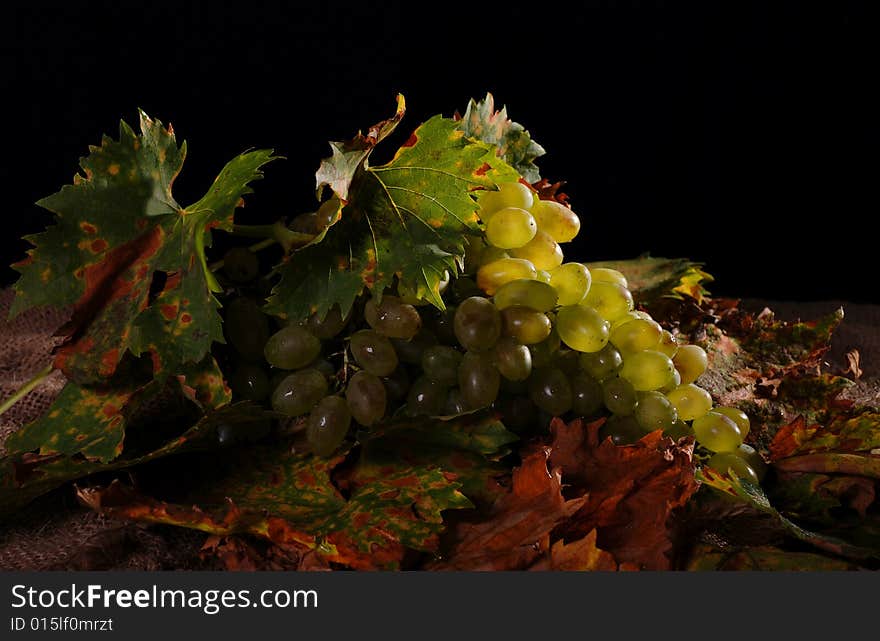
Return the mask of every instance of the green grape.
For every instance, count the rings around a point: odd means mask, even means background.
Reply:
[[[351,414],[345,400],[338,396],[325,396],[310,413],[306,431],[306,438],[314,453],[325,458],[330,455],[343,443],[351,422]]]
[[[513,207],[529,210],[534,204],[533,190],[519,182],[500,183],[497,191],[482,190],[478,192],[479,215],[484,224],[495,213],[504,208]]]
[[[626,322],[611,330],[609,340],[623,354],[656,349],[662,337],[662,329],[658,323],[652,320],[637,319]]]
[[[481,255],[481,259],[480,266],[486,265],[499,260],[512,258],[506,250],[491,246],[486,246]]]
[[[659,390],[665,394],[667,394],[681,384],[681,378],[679,372],[674,369],[671,375],[666,382]]]
[[[409,339],[416,335],[421,327],[421,318],[416,308],[412,305],[401,303],[399,298],[387,295],[382,297],[382,302],[377,304],[373,297],[365,303],[364,314],[365,319],[372,329],[381,334],[390,338],[396,338]]]
[[[549,271],[541,269],[538,269],[536,276],[536,280],[549,284],[551,279],[551,275]]]
[[[547,338],[539,343],[528,346],[532,357],[533,368],[541,368],[549,366],[560,347],[561,343],[559,336],[555,329],[551,329],[551,331]]]
[[[551,285],[537,280],[527,279],[518,279],[506,283],[496,290],[493,299],[495,305],[500,311],[512,306],[524,306],[542,312],[551,311],[557,304],[557,292]]]
[[[579,357],[581,353],[567,348],[561,348],[555,355],[552,362],[552,365],[563,371],[567,375],[572,376],[579,372],[580,367],[579,362]]]
[[[317,370],[308,368],[296,371],[283,378],[272,394],[271,403],[273,409],[289,416],[299,416],[308,413],[328,391],[328,385],[326,377]]]
[[[350,350],[356,362],[365,370],[377,376],[386,376],[392,373],[398,366],[398,358],[391,343],[388,338],[372,330],[360,330],[352,335],[350,341]]]
[[[609,343],[599,351],[590,353],[581,353],[579,360],[580,367],[597,380],[601,381],[617,374],[620,370],[623,364],[623,359],[620,353],[615,346]]]
[[[457,388],[453,388],[448,391],[443,407],[442,412],[442,416],[453,416],[461,414],[467,411],[463,398],[459,389]]]
[[[261,401],[267,398],[271,390],[269,379],[264,369],[258,365],[246,362],[240,362],[233,370],[229,378],[230,387],[237,397],[243,400]]]
[[[592,280],[590,270],[583,264],[574,262],[562,264],[550,273],[550,283],[556,290],[558,294],[558,304],[564,306],[576,305],[582,302],[590,288]]]
[[[527,347],[513,338],[509,337],[502,337],[496,344],[494,350],[494,362],[501,375],[507,380],[522,381],[528,378],[532,370],[532,360],[531,353]]]
[[[526,210],[514,207],[508,207],[498,211],[491,216],[486,226],[485,236],[488,243],[493,246],[504,249],[521,248],[536,236],[537,228],[535,220],[531,214]]]
[[[756,473],[758,481],[762,481],[767,471],[767,465],[759,453],[752,447],[746,444],[742,444],[731,453],[745,460]]]
[[[602,386],[595,378],[584,373],[578,373],[571,377],[570,382],[572,393],[572,410],[576,415],[584,417],[589,417],[597,413],[604,405],[604,394]]]
[[[307,365],[318,357],[321,351],[321,344],[320,340],[303,327],[295,325],[288,325],[271,336],[265,344],[264,351],[265,360],[272,366],[282,369],[292,370],[301,368]]]
[[[655,349],[673,359],[679,348],[679,344],[673,334],[667,330],[663,330],[662,333],[659,345]]]
[[[681,345],[673,358],[674,365],[680,374],[682,383],[692,383],[698,379],[706,370],[708,366],[708,359],[705,351],[700,347],[696,345]]]
[[[640,440],[646,433],[632,416],[615,415],[610,417],[600,429],[599,433],[600,443],[609,437],[615,445],[620,446],[633,444]]]
[[[638,399],[636,392],[628,381],[622,378],[617,377],[607,379],[602,382],[603,392],[603,400],[606,407],[609,411],[616,415],[623,416],[631,415],[633,412]]]
[[[599,352],[608,342],[610,325],[595,309],[581,304],[561,307],[557,313],[556,328],[560,338],[568,347],[581,352]]]
[[[410,364],[421,364],[422,357],[425,350],[433,346],[437,345],[437,337],[430,330],[423,328],[411,339],[392,338],[390,340],[398,356],[399,361]]]
[[[482,255],[487,246],[483,240],[482,235],[470,234],[465,234],[465,244],[464,265],[463,274],[474,275],[482,260]]]
[[[673,374],[674,367],[671,359],[664,354],[653,350],[646,350],[625,355],[623,366],[620,373],[621,377],[629,381],[637,391],[650,391],[658,389],[664,386]]]
[[[560,369],[553,367],[533,371],[529,379],[529,397],[538,408],[554,416],[560,416],[572,408],[573,396],[571,386],[567,377]]]
[[[538,411],[533,402],[528,398],[524,396],[509,396],[502,399],[499,405],[499,410],[505,427],[516,433],[521,433],[534,428],[537,421]]]
[[[425,350],[422,357],[421,366],[426,377],[448,387],[456,384],[458,377],[458,370],[462,357],[461,353],[452,347],[439,345],[435,345]]]
[[[537,275],[537,270],[531,262],[523,259],[511,258],[502,258],[485,264],[480,267],[477,273],[477,285],[488,295],[493,295],[502,284],[518,279],[535,279]]]
[[[571,209],[560,203],[550,200],[536,200],[531,210],[537,224],[538,228],[550,235],[557,242],[567,242],[572,240],[578,233],[580,229],[580,221],[578,217]]]
[[[501,313],[503,335],[515,338],[520,342],[526,345],[532,345],[542,342],[550,335],[552,328],[551,322],[545,313],[521,306],[514,306],[504,309]]]
[[[625,276],[617,270],[609,268],[595,267],[591,269],[594,282],[604,282],[617,284],[625,288],[628,288],[628,282]]]
[[[612,321],[633,310],[634,302],[631,294],[628,289],[617,284],[599,281],[594,278],[590,288],[581,305],[590,307],[596,310],[602,318]]]
[[[689,436],[695,436],[692,427],[684,421],[678,418],[671,426],[664,430],[664,436],[667,436],[676,440]]]
[[[328,310],[323,318],[316,314],[312,314],[306,321],[305,326],[313,335],[320,339],[332,339],[340,333],[347,323],[348,319],[343,317],[338,305],[335,305]]]
[[[346,400],[351,414],[355,421],[364,426],[369,427],[378,422],[385,414],[387,406],[387,395],[386,388],[381,379],[373,374],[362,370],[354,374],[348,381],[345,393]]]
[[[660,392],[647,392],[639,396],[633,414],[640,426],[645,430],[649,432],[657,430],[667,430],[672,429],[678,419],[677,411],[670,401]]]
[[[699,443],[705,447],[715,452],[733,452],[742,442],[742,434],[734,421],[725,415],[711,411],[693,421],[692,427]]]
[[[465,406],[469,411],[489,406],[497,397],[500,385],[500,373],[493,363],[491,354],[469,351],[463,357],[458,372],[459,389]]]
[[[548,234],[539,229],[531,240],[521,247],[510,250],[510,254],[514,257],[529,260],[539,270],[551,270],[561,265],[563,258],[563,253],[561,248],[557,242]]]
[[[415,380],[409,390],[406,403],[406,413],[411,416],[438,416],[442,414],[447,392],[447,387],[424,376]]]
[[[703,416],[712,408],[712,399],[710,394],[705,390],[692,383],[690,384],[682,384],[671,391],[667,393],[667,397],[675,406],[679,414],[679,418],[686,421],[694,420]]]
[[[257,275],[259,271],[259,261],[257,257],[254,253],[243,247],[235,247],[230,249],[224,254],[223,261],[223,272],[230,280],[236,283],[245,283],[254,279]]]
[[[620,316],[615,319],[611,324],[611,330],[613,331],[622,325],[632,320],[653,320],[649,313],[639,310],[634,310]]]
[[[462,301],[455,312],[454,321],[454,331],[459,343],[466,349],[472,351],[486,351],[491,349],[500,336],[502,324],[501,315],[493,303],[485,298],[475,296]]]
[[[750,421],[748,416],[741,410],[737,408],[725,406],[726,407],[715,407],[712,411],[725,415],[736,423],[738,428],[739,428],[743,438],[747,436],[750,430]]]
[[[389,375],[384,377],[380,377],[386,390],[388,401],[401,402],[406,398],[410,385],[410,380],[405,368],[399,367]]]
[[[706,463],[707,467],[726,475],[732,472],[737,477],[756,485],[760,483],[757,473],[753,467],[744,459],[731,452],[718,452],[708,459]]]
[[[224,329],[226,339],[243,359],[253,362],[258,362],[264,360],[263,349],[269,337],[270,331],[268,318],[264,315],[255,301],[249,298],[241,297],[233,300],[226,305]]]

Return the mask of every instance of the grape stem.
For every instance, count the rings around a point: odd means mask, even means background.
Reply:
[[[54,370],[54,366],[51,363],[43,369],[16,391],[0,405],[0,416],[7,411],[23,398],[31,391],[42,383]]]

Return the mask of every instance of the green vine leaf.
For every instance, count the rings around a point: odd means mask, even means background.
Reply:
[[[282,279],[267,304],[267,312],[291,319],[303,319],[314,313],[322,316],[337,303],[345,316],[366,287],[380,300],[384,289],[393,286],[397,279],[416,295],[443,310],[439,287],[445,273],[456,274],[463,260],[465,232],[478,232],[475,191],[518,179],[517,172],[497,156],[493,147],[466,137],[455,121],[437,115],[420,126],[387,165],[367,166],[372,138],[360,136],[351,143],[352,151],[346,154],[334,147],[334,157],[323,162],[318,175],[319,188],[325,183],[335,187],[337,197],[347,202],[338,221],[327,229],[322,239],[292,254],[280,268]],[[377,142],[396,121],[392,118],[375,136]],[[361,158],[355,166],[352,158]]]
[[[217,301],[211,293],[217,286],[205,263],[204,247],[210,244],[209,229],[229,227],[244,195],[250,192],[249,183],[261,177],[261,167],[275,158],[270,150],[248,151],[227,164],[203,199],[188,207],[181,207],[172,196],[172,187],[186,156],[186,143],[178,145],[172,129],[140,112],[140,135],[122,121],[118,141],[106,136],[80,162],[83,173],[75,175],[73,183],[37,203],[55,214],[55,224],[43,232],[26,238],[35,246],[15,268],[21,273],[11,314],[36,306],[72,307],[72,319],[62,330],[69,338],[57,351],[54,365],[79,384],[98,383],[112,376],[125,353],[151,355],[156,375],[176,372],[183,364],[200,362],[214,341],[223,341]],[[149,299],[157,271],[166,281],[155,300]]]

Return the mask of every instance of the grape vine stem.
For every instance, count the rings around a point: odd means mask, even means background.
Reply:
[[[54,365],[51,363],[43,369],[16,391],[0,405],[0,416],[6,412],[31,391],[42,383],[54,370]]]

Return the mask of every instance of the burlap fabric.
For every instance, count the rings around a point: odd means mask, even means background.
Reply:
[[[23,510],[10,522],[0,524],[0,570],[97,569],[167,570],[174,569],[201,569],[213,567],[199,560],[198,550],[206,538],[204,534],[173,527],[129,525],[105,519],[77,505],[68,487],[40,499]],[[768,305],[781,319],[814,318],[843,305],[846,311],[846,319],[836,335],[828,359],[831,369],[846,368],[846,351],[859,349],[865,380],[851,393],[873,404],[880,402],[880,387],[877,382],[880,366],[880,306],[850,304],[834,301],[803,303],[745,300],[742,305],[757,311]],[[66,319],[63,313],[47,310],[32,310],[7,323],[11,291],[0,292],[0,398],[6,398],[47,364],[56,339],[51,335]],[[47,408],[64,384],[63,376],[57,372],[0,418],[0,455],[5,437],[23,424],[36,418]]]

